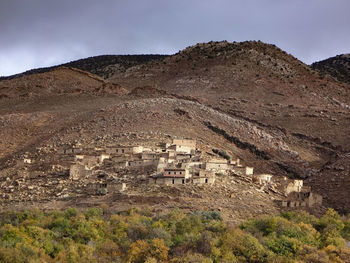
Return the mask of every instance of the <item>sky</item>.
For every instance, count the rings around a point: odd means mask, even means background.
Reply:
[[[308,64],[336,55],[350,52],[350,0],[175,0],[0,0],[0,76],[6,76],[34,68],[50,66],[86,57],[107,54],[172,54],[189,46],[202,42],[227,40],[232,41],[258,40],[276,45],[282,49]]]

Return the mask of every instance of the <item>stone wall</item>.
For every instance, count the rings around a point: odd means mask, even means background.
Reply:
[[[185,178],[176,178],[168,177],[170,178],[163,177],[159,177],[157,178],[151,178],[149,179],[149,183],[153,184],[164,185],[175,185],[186,184],[186,182],[187,182]]]

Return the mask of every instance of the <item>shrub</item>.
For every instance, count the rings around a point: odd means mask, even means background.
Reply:
[[[228,160],[232,159],[231,158],[227,153],[227,152],[223,150],[219,152],[219,155],[225,159]]]
[[[239,229],[236,229],[226,234],[225,234],[222,240],[221,253],[224,258],[236,258],[239,260],[246,260],[249,262],[267,262],[270,256],[268,251],[266,251],[264,247],[260,244],[258,240],[250,234],[246,233]]]
[[[69,219],[74,216],[76,216],[78,212],[77,211],[75,208],[67,208],[64,213],[64,217],[67,219]]]
[[[273,234],[266,238],[266,245],[270,250],[279,255],[290,257],[294,257],[301,250],[302,246],[302,242],[295,238],[291,238],[283,235],[279,237],[278,238],[276,234]]]
[[[345,239],[350,240],[350,218],[349,218],[345,220],[344,223],[344,227],[342,231],[342,235]]]
[[[164,241],[167,246],[171,246],[172,245],[171,234],[165,229],[161,227],[156,227],[158,228],[154,228],[150,231],[149,236],[150,239],[154,239],[156,238],[164,240]]]
[[[84,213],[87,219],[88,219],[96,217],[98,218],[102,216],[103,214],[103,209],[101,208],[90,208]]]
[[[349,236],[349,218],[342,218],[332,209],[319,219],[304,212],[287,212],[277,216],[263,216],[245,221],[239,227],[227,228],[221,218],[221,214],[215,211],[203,211],[191,213],[186,213],[179,209],[160,215],[154,215],[152,210],[131,209],[108,217],[102,217],[100,208],[86,210],[83,214],[72,207],[63,211],[53,211],[45,213],[39,211],[11,212],[6,212],[0,215],[0,262],[160,262],[319,262],[347,262],[350,257],[350,249],[345,246],[345,241]]]

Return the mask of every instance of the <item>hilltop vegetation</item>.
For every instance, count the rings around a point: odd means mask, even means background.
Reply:
[[[39,210],[33,210],[21,212],[5,212],[0,215],[0,262],[186,262],[350,262],[350,249],[346,247],[346,239],[350,239],[350,218],[341,218],[335,211],[330,209],[323,217],[317,218],[304,212],[289,212],[276,216],[265,216],[248,220],[239,226],[233,228],[226,226],[218,212],[212,211],[189,213],[180,210],[176,210],[163,214],[158,214],[146,209],[142,210],[134,209],[112,214],[105,208],[91,208],[83,212],[78,211],[72,207],[64,211],[43,212]]]
[[[128,68],[137,65],[146,63],[152,60],[156,60],[161,59],[168,55],[156,55],[148,54],[146,55],[107,55],[95,56],[77,60],[55,66],[49,67],[40,68],[29,70],[25,72],[5,77],[0,77],[0,81],[3,80],[12,79],[24,76],[41,73],[49,72],[62,66],[72,68],[83,70],[97,75],[104,78],[107,78],[111,75],[117,70],[124,71]]]
[[[312,68],[319,71],[320,73],[324,75],[328,74],[338,80],[348,84],[350,83],[350,54],[343,54],[320,61],[316,62],[311,65]]]

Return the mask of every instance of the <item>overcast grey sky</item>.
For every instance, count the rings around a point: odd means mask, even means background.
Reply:
[[[188,46],[201,42],[225,40],[232,41],[259,40],[274,44],[308,64],[320,60],[342,53],[350,53],[350,0],[179,0],[17,0],[0,0],[0,76],[18,73],[33,68],[48,66],[90,56],[106,54],[142,54],[151,53],[172,54]]]

